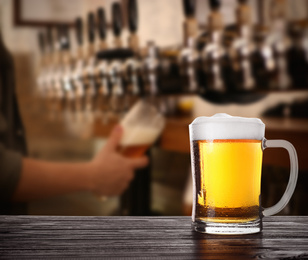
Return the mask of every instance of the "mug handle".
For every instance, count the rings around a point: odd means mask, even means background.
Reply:
[[[262,149],[264,150],[267,148],[283,148],[287,150],[289,155],[290,161],[290,175],[287,187],[283,195],[278,203],[271,207],[263,209],[263,216],[270,216],[278,213],[279,212],[286,206],[290,199],[295,189],[297,181],[298,175],[298,160],[296,151],[294,147],[290,142],[283,140],[268,140],[264,138],[262,142]]]

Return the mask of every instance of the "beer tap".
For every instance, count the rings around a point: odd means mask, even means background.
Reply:
[[[125,82],[126,88],[125,86],[126,91],[125,96],[125,110],[132,106],[138,98],[140,94],[141,76],[141,64],[139,58],[139,42],[137,33],[138,25],[138,12],[136,0],[129,0],[127,4],[128,16],[128,23],[130,34],[128,40],[128,44],[129,48],[133,51],[135,55],[125,61],[124,66],[124,76]]]
[[[73,80],[72,59],[70,49],[70,43],[69,30],[67,25],[62,26],[61,47],[63,51],[62,58],[63,69],[62,67],[63,72],[62,77],[62,83],[64,95],[64,113],[66,117],[66,121],[70,122],[75,109],[74,107],[75,103],[74,104],[75,96],[75,90],[73,86]]]
[[[97,20],[99,36],[100,39],[99,50],[104,50],[108,47],[106,42],[107,30],[107,26],[105,14],[105,10],[103,8],[99,8],[97,11]]]
[[[123,78],[123,64],[121,59],[114,59],[110,64],[108,69],[109,77],[109,81],[111,85],[110,107],[114,117],[122,116],[121,115],[124,111],[124,96],[125,92]],[[122,46],[122,42],[120,37],[122,30],[122,16],[120,4],[116,2],[112,6],[112,27],[114,35],[114,47],[119,50]]]
[[[233,48],[235,49],[235,55],[234,70],[236,77],[235,88],[236,86],[236,91],[250,91],[255,88],[255,84],[254,79],[252,74],[251,61],[251,55],[254,50],[254,47],[251,38],[252,34],[251,21],[252,12],[246,0],[238,0],[239,4],[236,11],[237,27],[237,36],[233,44]]]
[[[83,111],[84,106],[83,101],[84,103],[84,95],[85,97],[84,88],[83,73],[85,65],[85,60],[83,46],[84,39],[83,38],[83,22],[82,20],[79,16],[75,21],[76,40],[77,44],[77,50],[76,55],[75,66],[73,74],[74,98],[75,117],[74,120],[77,121],[81,121],[82,109]]]
[[[123,70],[121,61],[117,60],[112,62],[109,67],[109,78],[111,86],[111,87],[110,107],[113,114],[112,114],[116,119],[119,115],[121,118],[122,112],[124,112],[124,86],[122,78],[123,74]]]
[[[122,47],[122,43],[121,36],[123,23],[122,18],[121,6],[120,5],[118,2],[116,2],[112,4],[112,28],[114,36],[114,48],[120,48]]]
[[[108,117],[110,98],[110,84],[108,80],[108,64],[106,59],[101,59],[97,64],[96,70],[95,75],[96,73],[96,85],[98,86],[97,91],[95,106],[96,117],[102,119],[104,123],[108,122]],[[106,34],[107,25],[105,15],[105,11],[102,7],[97,10],[98,24],[98,29],[100,41],[99,48],[101,52],[107,49],[106,38],[107,32]]]
[[[268,28],[264,23],[264,8],[263,8],[265,0],[261,0],[260,3],[258,15],[259,24],[255,26],[255,31],[254,29],[253,37],[255,44],[255,49],[251,57],[251,61],[253,74],[256,86],[259,89],[265,89],[267,90],[275,88],[275,70],[276,66],[275,63],[273,50],[271,45],[269,41],[270,37],[270,32]]]
[[[261,25],[256,28],[254,35],[254,41],[256,45],[256,49],[251,56],[251,61],[253,74],[256,86],[259,89],[263,89],[267,90],[275,88],[275,71],[276,67],[273,50],[271,46],[268,41],[269,35],[269,31],[266,26]]]
[[[83,22],[81,17],[77,17],[75,21],[75,28],[76,36],[77,48],[76,57],[77,63],[83,61],[84,61],[83,42],[84,44],[83,33]]]
[[[86,60],[86,66],[84,70],[83,76],[84,92],[85,97],[84,104],[85,119],[88,121],[92,122],[94,118],[93,119],[93,114],[95,99],[96,92],[95,71],[96,60],[95,57],[96,53],[95,52],[95,44],[94,46],[95,38],[95,20],[94,13],[90,12],[88,15],[87,27],[88,35],[88,50]]]
[[[221,13],[219,12],[220,4],[220,0],[211,0],[209,1],[211,12],[209,15],[208,25],[209,35],[209,41],[204,47],[202,51],[202,59],[206,80],[206,92],[203,94],[212,99],[213,95],[213,100],[218,99],[227,90],[222,77],[222,68],[221,64],[225,51],[222,45],[223,19]]]
[[[194,0],[183,0],[183,6],[184,10],[185,20],[183,24],[184,34],[184,46],[189,46],[190,44],[190,42],[189,42],[191,38],[194,39],[197,37],[198,31],[198,23],[195,17],[196,1]]]
[[[128,45],[133,51],[137,53],[139,50],[139,39],[137,34],[138,26],[138,14],[137,1],[135,0],[128,0],[127,6],[128,14],[128,22],[130,34],[128,41]]]
[[[157,71],[159,66],[158,53],[157,47],[155,46],[154,42],[148,42],[147,49],[147,55],[145,59],[144,60],[144,76],[145,88],[145,92],[144,94],[152,99],[159,94],[158,82],[158,78]]]
[[[290,86],[290,79],[288,75],[287,66],[287,51],[290,46],[290,41],[287,35],[286,7],[286,3],[285,0],[272,0],[271,17],[272,17],[271,26],[271,37],[270,41],[274,51],[274,56],[276,68],[275,69],[275,88],[283,90],[284,89],[288,89]]]
[[[57,38],[55,42],[54,64],[53,75],[52,74],[53,98],[53,107],[52,112],[54,113],[53,117],[55,116],[58,121],[61,117],[61,116],[64,106],[64,96],[65,96],[62,82],[63,70],[63,48],[65,45],[65,41],[66,41],[63,34],[62,26],[58,26],[57,29]]]
[[[87,57],[90,61],[93,57],[94,59],[95,51],[95,30],[96,26],[95,21],[95,16],[93,12],[89,12],[87,18],[87,24],[88,42],[88,46]]]
[[[180,66],[182,65],[184,68],[184,72],[188,79],[187,91],[191,93],[195,93],[197,91],[198,85],[196,77],[196,73],[195,69],[197,60],[198,61],[199,57],[198,53],[195,48],[195,42],[198,30],[198,25],[196,20],[194,16],[195,12],[196,2],[195,0],[183,0],[184,12],[186,18],[183,25],[184,31],[184,48],[181,50],[179,60]]]

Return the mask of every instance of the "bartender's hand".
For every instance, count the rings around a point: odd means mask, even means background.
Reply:
[[[113,130],[106,144],[90,163],[90,167],[89,172],[91,180],[92,186],[92,191],[97,195],[103,196],[107,196],[118,195],[125,191],[128,186],[130,182],[134,177],[134,172],[136,169],[145,167],[148,163],[148,158],[145,156],[138,158],[129,158],[125,157],[118,152],[117,151],[118,146],[122,136],[123,130],[121,126],[117,125]]]
[[[22,158],[21,163],[21,170],[17,186],[12,197],[12,201],[28,201],[80,191],[91,191],[100,196],[109,196],[121,194],[127,187],[134,176],[134,170],[146,166],[148,162],[148,158],[144,157],[131,159],[123,156],[117,152],[117,147],[120,141],[123,131],[121,127],[117,126],[112,132],[107,142],[101,151],[90,162],[80,163],[60,162],[62,163],[51,162],[29,158]]]

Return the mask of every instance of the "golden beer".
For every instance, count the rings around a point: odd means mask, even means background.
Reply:
[[[261,181],[262,153],[261,140],[239,139],[218,139],[216,140],[196,140],[192,142],[194,167],[196,183],[196,196],[195,218],[200,221],[226,223],[238,223],[252,221],[259,218],[259,201]]]
[[[257,118],[234,117],[220,112],[211,117],[197,117],[189,126],[189,131],[191,146],[191,156],[193,187],[193,199],[192,226],[195,231],[212,234],[248,234],[260,232],[262,228],[262,217],[276,214],[286,206],[292,195],[296,186],[298,166],[296,152],[292,144],[284,140],[268,140],[264,138],[265,126],[263,122]],[[260,203],[262,155],[263,150],[271,147],[282,147],[288,151],[290,158],[290,177],[287,188],[280,201],[272,207],[262,208]]]
[[[133,158],[137,158],[143,155],[150,147],[153,144],[160,133],[158,130],[148,127],[143,126],[143,127],[138,126],[136,127],[128,127],[124,128],[124,133],[122,137],[118,151],[123,155],[127,157]]]
[[[130,158],[136,158],[140,157],[145,154],[145,153],[149,148],[152,145],[150,144],[143,144],[145,145],[140,144],[140,145],[121,146],[120,146],[118,150],[118,151],[123,155]]]

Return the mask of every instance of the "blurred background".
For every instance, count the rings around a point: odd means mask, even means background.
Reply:
[[[188,126],[196,116],[209,116],[221,112],[236,116],[260,117],[266,125],[266,138],[271,139],[285,139],[293,143],[299,156],[299,181],[293,198],[281,214],[292,215],[307,215],[308,155],[308,0],[253,0],[247,1],[225,0],[218,1],[144,0],[133,1],[93,0],[0,0],[0,27],[4,43],[14,57],[18,100],[26,132],[30,157],[58,161],[85,161],[90,159],[103,145],[113,125],[124,116],[137,99],[143,98],[156,105],[166,118],[166,125],[160,137],[147,153],[151,159],[150,166],[138,173],[129,190],[121,196],[102,200],[89,193],[77,193],[29,203],[28,214],[38,215],[190,215],[192,200]],[[262,204],[267,207],[276,203],[285,190],[289,174],[288,156],[285,151],[276,150],[270,151],[265,150],[262,178]]]

